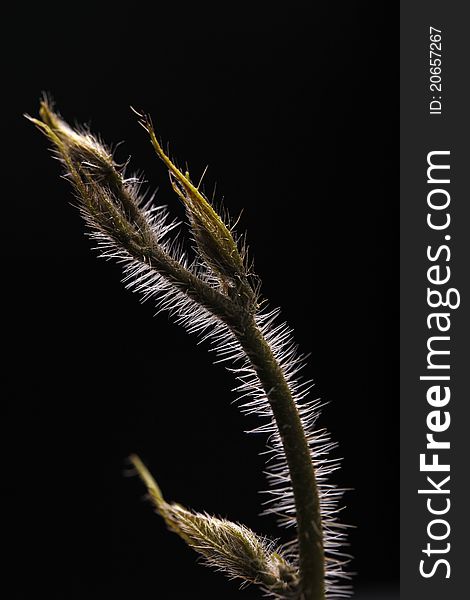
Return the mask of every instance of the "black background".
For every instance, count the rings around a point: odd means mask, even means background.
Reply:
[[[197,565],[194,554],[151,513],[138,480],[122,477],[126,455],[139,452],[157,478],[168,499],[243,522],[262,533],[279,535],[274,522],[260,517],[264,438],[243,433],[257,422],[240,414],[231,395],[232,377],[220,366],[212,366],[212,356],[163,314],[155,318],[152,303],[142,304],[120,284],[120,267],[95,259],[76,211],[68,205],[72,193],[46,150],[46,141],[21,116],[23,112],[36,113],[40,91],[49,90],[65,118],[86,121],[111,144],[125,139],[116,156],[145,172],[151,188],[160,187],[156,200],[183,216],[165,173],[128,105],[151,112],[160,138],[170,142],[172,155],[189,165],[194,180],[209,163],[205,189],[211,194],[214,184],[232,216],[243,211],[238,230],[246,230],[265,296],[281,307],[302,350],[312,354],[305,375],[315,380],[314,395],[328,401],[320,421],[340,444],[343,467],[333,481],[354,490],[345,495],[344,521],[358,526],[350,534],[356,588],[394,589],[398,579],[397,205],[397,12],[373,3],[288,4],[151,5],[134,2],[125,7],[74,5],[11,10],[3,21],[2,58],[6,86],[2,98],[4,290],[4,347],[7,360],[1,420],[4,570],[7,598],[214,598],[259,597],[256,588],[239,593],[236,584]]]

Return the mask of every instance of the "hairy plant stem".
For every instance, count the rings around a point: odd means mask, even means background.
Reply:
[[[311,453],[300,415],[284,372],[271,347],[256,322],[255,315],[258,309],[258,289],[229,229],[189,178],[189,174],[183,174],[164,153],[155,135],[150,119],[141,115],[140,123],[149,132],[154,148],[169,170],[174,190],[185,204],[199,255],[219,280],[218,288],[201,278],[162,246],[159,232],[139,203],[137,194],[117,168],[109,151],[89,135],[75,132],[53,112],[45,99],[41,107],[42,121],[30,118],[52,141],[67,170],[81,203],[82,212],[90,225],[114,244],[119,251],[125,250],[127,257],[155,271],[177,290],[208,311],[228,327],[246,354],[265,392],[282,442],[294,496],[298,540],[301,600],[325,600],[325,559],[319,495]],[[274,571],[260,580],[270,589],[277,583],[290,586],[290,581],[279,575],[279,564],[285,570],[287,563],[278,556]],[[172,509],[157,490],[154,500],[159,512],[168,520]],[[155,485],[138,459],[133,460],[150,489]],[[208,521],[208,516],[200,516],[201,524]],[[186,511],[188,518],[195,519],[195,515]],[[220,519],[217,526],[228,527]],[[231,531],[242,531],[236,525]]]
[[[270,347],[252,318],[234,333],[248,356],[264,388],[276,422],[284,448],[294,494],[296,511],[300,566],[300,572],[303,600],[325,600],[325,562],[319,497],[312,459],[305,434],[297,408],[283,373]]]
[[[264,389],[274,416],[284,448],[295,500],[299,554],[302,600],[325,600],[325,562],[319,496],[310,451],[298,411],[285,377],[268,343],[258,327],[252,314],[242,310],[217,291],[207,286],[167,256],[162,257],[155,247],[144,256],[136,256],[154,265],[179,287],[183,291],[204,305],[214,314],[228,325],[246,353]]]
[[[268,343],[258,327],[252,314],[238,307],[231,301],[215,290],[207,286],[167,256],[161,257],[158,248],[154,247],[138,257],[154,265],[178,286],[183,291],[204,305],[214,314],[228,325],[246,353],[266,393],[284,448],[295,500],[299,554],[301,588],[303,600],[325,600],[325,561],[319,497],[312,458],[300,417],[288,384],[282,371]]]
[[[141,123],[148,132],[155,150],[181,187],[173,185],[176,192],[189,208],[189,212],[194,219],[194,213],[200,211],[213,229],[219,232],[218,242],[229,255],[228,261],[234,274],[235,289],[230,303],[236,311],[213,312],[228,325],[246,353],[263,387],[272,410],[284,449],[293,489],[296,512],[301,584],[303,600],[325,600],[325,561],[319,496],[311,454],[299,413],[284,374],[269,345],[256,323],[254,318],[255,296],[247,279],[239,274],[244,273],[243,264],[233,239],[213,209],[189,179],[189,175],[181,172],[166,155],[156,137],[151,121],[147,116]]]

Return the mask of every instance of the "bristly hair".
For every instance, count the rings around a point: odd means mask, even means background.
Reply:
[[[345,526],[338,522],[338,502],[344,492],[328,481],[328,476],[339,467],[339,460],[327,458],[335,445],[325,430],[317,427],[321,403],[308,397],[313,383],[302,380],[300,372],[305,364],[305,356],[299,354],[289,327],[279,320],[279,309],[268,309],[260,294],[260,284],[248,261],[244,238],[237,239],[232,228],[223,221],[187,174],[182,173],[163,151],[148,116],[139,115],[140,123],[148,132],[156,152],[168,170],[172,187],[185,206],[196,257],[190,258],[174,230],[181,224],[170,218],[167,208],[158,206],[142,192],[139,177],[126,177],[126,166],[117,166],[110,150],[86,129],[71,129],[54,110],[51,101],[46,98],[41,102],[40,120],[28,117],[50,140],[74,188],[78,206],[101,257],[122,263],[126,287],[139,293],[143,301],[152,299],[160,311],[169,311],[175,321],[211,344],[217,362],[223,362],[239,381],[235,389],[243,413],[260,415],[265,422],[252,431],[268,435],[267,477],[270,487],[263,514],[274,514],[282,526],[298,528],[298,509],[292,477],[292,462],[286,455],[286,440],[279,434],[279,419],[273,411],[272,389],[266,383],[269,379],[250,353],[245,329],[251,328],[264,343],[272,371],[284,381],[302,427],[309,450],[319,502],[320,540],[325,553],[324,590],[328,599],[349,597],[351,591],[345,566],[351,558],[340,550],[346,543]],[[260,585],[264,592],[278,598],[311,598],[298,582],[303,568],[299,537],[279,548],[240,525],[192,512],[164,501],[156,485],[138,458],[134,457],[133,462],[148,488],[155,507],[170,527],[209,562],[234,576]],[[236,553],[228,555],[220,551],[222,537]],[[243,561],[243,547],[251,558]]]

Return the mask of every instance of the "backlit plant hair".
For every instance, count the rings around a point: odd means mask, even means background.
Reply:
[[[130,460],[146,486],[155,510],[176,533],[211,565],[235,578],[258,585],[265,594],[275,599],[322,600],[349,596],[348,574],[343,569],[349,558],[339,550],[345,541],[345,527],[337,522],[337,502],[343,492],[327,482],[327,475],[338,468],[338,461],[326,458],[334,445],[324,429],[315,429],[321,403],[307,398],[311,384],[300,379],[299,372],[304,364],[286,324],[278,322],[279,309],[269,309],[261,297],[260,282],[248,260],[244,237],[237,237],[231,225],[223,220],[187,173],[180,170],[162,149],[149,116],[138,113],[139,122],[148,133],[153,147],[167,169],[173,189],[184,205],[196,256],[192,261],[171,234],[178,223],[170,219],[166,209],[144,199],[139,179],[126,176],[125,167],[116,164],[110,150],[86,128],[71,128],[53,108],[51,101],[46,98],[41,102],[39,119],[28,117],[49,139],[74,189],[80,211],[103,258],[114,258],[123,265],[125,286],[140,293],[143,299],[153,298],[160,309],[167,311],[190,332],[211,341],[220,361],[225,361],[237,377],[239,398],[242,412],[258,414],[264,422],[253,431],[267,434],[270,459],[267,466],[271,497],[264,514],[275,514],[282,526],[295,526],[296,538],[281,546],[253,532],[243,525],[189,510],[178,504],[167,502],[153,478],[137,456],[131,456]]]

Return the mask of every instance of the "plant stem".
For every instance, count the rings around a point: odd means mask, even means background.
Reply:
[[[196,329],[213,325],[207,311],[229,328],[245,352],[259,380],[268,400],[284,451],[294,497],[299,552],[300,600],[325,600],[325,558],[319,495],[313,460],[300,414],[284,371],[255,320],[258,303],[259,285],[247,263],[244,245],[235,240],[231,231],[187,174],[179,170],[164,152],[156,137],[150,118],[140,114],[140,123],[148,132],[157,154],[169,170],[173,188],[185,205],[198,257],[197,265],[205,264],[213,276],[210,280],[199,276],[197,267],[187,266],[183,254],[178,258],[164,240],[171,227],[164,218],[152,217],[133,181],[124,179],[124,171],[115,164],[109,150],[90,134],[72,130],[52,109],[46,99],[41,104],[41,120],[30,118],[53,143],[81,200],[82,213],[99,241],[106,257],[113,256],[129,264],[130,273],[136,275],[136,287],[148,295],[155,292],[162,294],[161,305],[178,314],[182,322],[187,324],[192,319],[192,301],[197,314]],[[155,504],[164,518],[168,507],[141,462],[134,458],[134,462],[152,492]],[[297,564],[289,566],[296,577],[281,578],[277,561],[274,578],[261,580],[270,589],[278,581],[284,590],[295,579],[294,589],[298,589]],[[207,523],[208,516],[201,516],[202,522]],[[159,276],[152,281],[152,270]],[[160,276],[167,283],[160,287]],[[198,306],[206,310],[197,313]]]
[[[245,324],[234,333],[248,356],[264,388],[275,419],[284,448],[294,494],[297,523],[297,531],[299,546],[300,572],[303,600],[325,600],[325,584],[324,580],[325,562],[319,496],[311,454],[299,413],[284,375],[270,347],[253,318]]]

